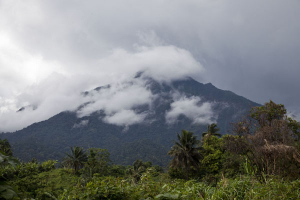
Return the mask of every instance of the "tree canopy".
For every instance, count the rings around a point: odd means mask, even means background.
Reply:
[[[188,180],[189,172],[193,166],[193,170],[197,170],[200,163],[201,153],[200,155],[199,149],[202,147],[199,147],[200,142],[195,135],[191,132],[184,130],[182,130],[181,135],[177,134],[178,140],[178,142],[174,140],[174,145],[168,153],[168,155],[174,157],[170,164],[171,167],[176,168],[184,168],[186,171],[186,177]]]
[[[204,139],[204,137],[209,136],[207,137],[211,136],[214,136],[221,137],[221,134],[217,132],[221,129],[218,128],[216,123],[213,123],[207,126],[207,131],[202,133],[202,139]]]
[[[260,181],[265,181],[265,175],[277,175],[285,177],[298,177],[300,173],[300,155],[299,150],[297,147],[299,128],[299,122],[287,116],[286,110],[282,104],[275,104],[272,100],[262,106],[252,108],[248,117],[240,122],[231,124],[233,125],[232,132],[237,135],[237,137],[233,136],[227,137],[227,149],[238,154],[246,156],[252,169],[252,170]]]
[[[85,162],[87,162],[88,158],[87,154],[86,153],[83,148],[76,146],[70,148],[71,152],[72,153],[66,153],[66,156],[63,162],[66,165],[70,166],[74,169],[75,173],[81,168],[84,166]]]

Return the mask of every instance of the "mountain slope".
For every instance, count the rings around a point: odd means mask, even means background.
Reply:
[[[114,163],[127,165],[140,158],[146,161],[151,161],[155,164],[164,166],[168,163],[170,158],[167,155],[168,150],[173,144],[172,140],[176,140],[176,133],[184,129],[194,132],[200,138],[201,133],[206,130],[207,123],[198,124],[189,115],[184,113],[176,115],[176,119],[170,123],[166,117],[170,110],[175,110],[175,103],[196,102],[199,106],[206,104],[212,108],[213,115],[209,120],[216,121],[221,130],[221,134],[225,134],[229,128],[229,123],[235,121],[247,113],[250,107],[259,105],[251,101],[228,91],[224,91],[217,88],[210,84],[202,84],[190,78],[170,83],[160,83],[150,78],[135,77],[137,79],[143,79],[148,90],[153,94],[154,98],[151,104],[138,105],[133,108],[136,113],[143,114],[144,118],[143,122],[124,126],[108,123],[104,119],[106,114],[100,111],[78,118],[78,113],[68,111],[60,113],[43,122],[36,123],[19,131],[12,133],[2,134],[0,138],[7,138],[11,144],[13,148],[14,155],[24,160],[30,160],[34,157],[40,160],[53,159],[58,160],[62,159],[71,146],[77,145],[85,148],[92,147],[96,147],[108,149],[111,154],[111,158]],[[82,93],[86,95],[104,90],[110,89],[110,86],[106,86],[97,88],[93,91]],[[81,107],[84,109],[89,102]],[[204,119],[209,119],[203,115]]]

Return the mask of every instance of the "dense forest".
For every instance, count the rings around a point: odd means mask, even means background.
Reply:
[[[0,199],[129,199],[277,199],[300,199],[300,124],[292,118],[287,116],[287,112],[283,105],[271,101],[261,106],[253,107],[245,117],[237,122],[230,123],[230,131],[225,135],[221,136],[218,125],[214,123],[207,126],[207,130],[203,133],[201,138],[197,138],[194,133],[183,129],[174,140],[174,144],[167,154],[171,157],[171,162],[166,166],[152,165],[150,161],[138,159],[128,166],[113,164],[108,150],[97,148],[84,148],[77,146],[70,148],[62,162],[50,160],[41,163],[33,157],[31,162],[22,162],[14,156],[9,143],[6,139],[0,140]]]

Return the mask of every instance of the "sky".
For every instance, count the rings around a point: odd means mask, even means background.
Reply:
[[[300,1],[296,0],[183,0],[153,0],[149,1],[137,0],[90,0],[86,1],[72,0],[27,0],[0,0],[0,132],[19,130],[35,122],[44,120],[64,110],[73,110],[86,101],[79,93],[99,86],[113,83],[113,87],[102,94],[103,99],[78,112],[78,117],[88,115],[96,109],[102,109],[107,113],[106,122],[124,126],[143,121],[146,113],[135,113],[131,110],[135,105],[150,104],[155,97],[147,89],[144,82],[138,82],[128,87],[128,82],[139,70],[161,82],[168,82],[189,76],[202,83],[210,82],[218,88],[231,91],[261,104],[270,100],[284,104],[296,117],[300,110],[300,93],[298,89],[300,84],[300,38]],[[183,106],[194,106],[206,116],[201,117],[192,112],[185,114],[200,121],[209,122],[212,115],[209,103],[198,105],[199,99],[180,97],[172,105],[172,109],[165,116],[171,123],[181,111]],[[116,99],[127,97],[131,95],[132,99],[120,104]],[[84,120],[74,127],[85,125],[89,123]],[[16,112],[20,107],[27,107],[24,112]],[[119,106],[110,107],[114,99]],[[96,94],[88,98],[97,98]],[[131,116],[130,120],[123,116]]]

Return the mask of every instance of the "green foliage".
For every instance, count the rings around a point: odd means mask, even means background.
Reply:
[[[9,143],[7,139],[0,139],[0,152],[5,155],[8,156],[13,156],[13,155],[10,144]]]
[[[0,199],[8,199],[8,200],[12,199],[17,196],[16,192],[14,190],[7,182],[8,181],[7,177],[5,173],[6,169],[14,169],[14,168],[18,163],[17,159],[16,159],[11,156],[7,156],[1,153],[0,154],[0,168],[1,172],[0,179]]]
[[[110,159],[110,153],[105,149],[95,148],[91,148],[89,149],[88,150],[88,156],[87,161],[85,164],[84,170],[83,168],[81,171],[81,172],[90,177],[91,177],[96,173],[101,176],[108,175],[110,170],[109,167],[112,163]]]
[[[0,198],[1,200],[4,199],[8,200],[12,199],[17,196],[17,195],[13,188],[5,183],[4,181],[0,181]]]
[[[6,166],[10,166],[14,167],[19,163],[18,159],[15,158],[11,156],[0,153],[0,166],[1,168]]]
[[[147,168],[151,167],[152,165],[152,163],[150,162],[144,162],[140,159],[139,159],[135,161],[132,166],[130,166],[126,169],[126,173],[131,176],[134,183],[138,183],[136,182],[140,181],[141,177],[144,172],[146,172]]]
[[[222,163],[224,154],[222,139],[220,139],[215,136],[210,136],[204,140],[202,147],[203,148],[201,152],[203,157],[203,159],[201,159],[201,164],[203,170],[203,167],[206,173],[215,174],[219,173],[222,167]]]
[[[152,162],[144,162],[141,160],[137,160],[125,170],[125,166],[110,165],[109,154],[106,150],[100,149],[89,149],[89,158],[83,170],[93,167],[107,166],[107,174],[111,174],[114,176],[109,176],[99,173],[93,173],[90,177],[78,176],[72,172],[72,169],[65,168],[55,169],[55,161],[47,161],[40,164],[36,162],[22,163],[11,169],[13,176],[10,180],[9,184],[16,188],[20,199],[58,199],[62,200],[77,199],[118,199],[122,200],[159,199],[178,199],[182,200],[205,199],[217,200],[222,199],[244,199],[248,200],[257,199],[300,199],[300,180],[291,182],[273,177],[268,179],[264,185],[253,178],[253,172],[247,159],[242,166],[248,175],[240,175],[235,178],[226,179],[226,175],[225,166],[231,166],[227,163],[230,159],[235,160],[236,158],[224,150],[224,139],[230,136],[224,136],[220,138],[212,136],[204,140],[201,152],[202,156],[200,168],[205,174],[203,181],[196,180],[170,179],[168,175],[163,173],[161,168],[157,166],[152,166]],[[171,170],[185,178],[185,171],[181,168],[169,169],[169,175]]]
[[[123,177],[125,176],[126,168],[125,166],[121,165],[112,165],[109,169],[109,175],[117,177]]]
[[[83,148],[76,146],[69,148],[71,149],[71,153],[70,154],[66,153],[66,156],[63,162],[64,165],[68,166],[73,168],[75,173],[77,173],[78,170],[83,167],[85,163],[88,159],[88,157],[86,153],[83,149]]]
[[[224,142],[228,136],[228,134],[220,138],[215,136],[211,135],[209,137],[207,136],[202,142],[202,147],[199,152],[201,153],[202,157],[200,160],[200,163],[198,173],[194,175],[202,180],[211,184],[216,184],[217,181],[223,177],[230,177],[232,178],[244,173],[242,166],[244,162],[243,158],[227,151],[224,147]]]
[[[66,191],[59,198],[63,200],[66,199],[124,199],[132,200],[145,199],[174,199],[189,200],[198,199],[217,200],[221,199],[228,200],[234,199],[241,200],[270,199],[300,199],[300,181],[287,182],[275,179],[270,179],[266,184],[262,184],[248,177],[243,177],[235,179],[225,179],[225,178],[218,182],[216,187],[211,186],[204,183],[193,180],[188,181],[180,180],[171,180],[165,179],[158,181],[154,181],[150,175],[146,173],[139,184],[132,184],[129,180],[110,177],[95,178],[90,182],[84,186],[78,184],[71,189]]]
[[[169,177],[173,179],[184,179],[186,178],[186,174],[185,170],[184,170],[181,168],[177,168],[169,167],[168,172]]]
[[[238,137],[230,136],[226,138],[226,147],[228,151],[239,154],[247,159],[247,167],[245,168],[248,173],[254,173],[257,179],[262,182],[266,182],[267,178],[275,175],[295,180],[295,179],[300,178],[300,157],[299,148],[297,145],[300,124],[295,120],[286,116],[286,110],[282,104],[276,104],[271,101],[262,106],[252,108],[250,112],[249,118],[237,123],[233,123],[233,133],[235,133]],[[250,166],[253,170],[248,170]]]
[[[248,161],[248,159],[246,158],[244,163],[243,166],[245,170],[246,174],[253,176],[257,173],[257,168],[255,165],[253,169],[250,163],[252,161]]]
[[[213,123],[207,126],[207,131],[202,133],[202,140],[206,137],[212,136],[216,136],[221,137],[221,134],[217,132],[221,130],[218,128],[216,123]]]
[[[107,149],[91,148],[86,153],[83,148],[75,146],[67,156],[63,164],[69,168],[54,168],[57,161],[49,160],[39,164],[35,158],[32,162],[20,163],[13,157],[0,153],[0,199],[72,199],[127,199],[132,200],[149,199],[178,199],[182,200],[205,199],[211,200],[228,199],[300,199],[300,186],[299,173],[300,165],[299,156],[296,144],[299,140],[299,123],[295,120],[286,116],[286,112],[283,106],[270,102],[261,107],[253,108],[250,115],[253,117],[234,124],[234,129],[236,136],[228,135],[218,138],[218,129],[216,124],[211,124],[201,143],[192,132],[183,130],[181,135],[177,134],[178,140],[168,153],[174,157],[166,175],[160,166],[152,166],[152,162],[147,162],[137,159],[131,166],[113,165],[110,159],[110,154]]]
[[[250,117],[257,121],[261,128],[268,125],[271,126],[274,119],[279,120],[283,119],[286,114],[286,109],[285,109],[283,104],[276,104],[272,101],[270,99],[270,102],[264,104],[264,106],[253,107],[250,112]]]
[[[288,126],[292,131],[295,135],[295,137],[296,141],[300,142],[300,123],[294,119],[290,117],[287,118],[288,122]]]
[[[26,195],[22,197],[27,197],[27,195],[35,197],[37,194],[39,188],[44,187],[44,184],[45,180],[43,179],[39,179],[39,174],[55,169],[55,165],[57,161],[50,160],[44,162],[40,164],[35,162],[22,163],[18,164],[15,168],[10,167],[5,167],[4,170],[1,170],[1,175],[7,179],[10,180],[9,183],[16,188],[18,192],[20,192]]]
[[[78,177],[74,175],[72,171],[64,169],[52,169],[52,170],[26,176],[27,177],[20,178],[16,177],[16,178],[10,182],[17,188],[21,198],[23,199],[27,198],[44,199],[52,199],[48,196],[52,196],[56,197],[63,193],[65,189],[69,189],[77,183]]]
[[[199,152],[199,147],[196,146],[200,144],[200,142],[195,135],[194,137],[193,133],[185,130],[184,130],[182,130],[181,135],[177,134],[178,140],[178,142],[174,141],[175,144],[167,154],[173,157],[174,157],[170,164],[170,167],[175,169],[184,168],[186,171],[186,179],[190,178],[189,177],[189,174],[191,170],[198,170],[199,164],[200,164],[199,159],[201,158],[201,154]]]

